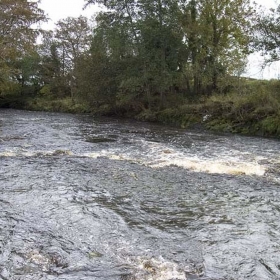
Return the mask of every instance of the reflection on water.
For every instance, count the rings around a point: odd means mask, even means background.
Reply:
[[[204,279],[280,279],[280,223],[278,218],[280,210],[279,177],[280,150],[278,141],[259,138],[218,135],[202,132],[190,132],[158,125],[111,119],[95,119],[89,116],[2,110],[0,114],[0,180],[1,184],[0,213],[0,279],[65,279],[133,279],[145,280]]]

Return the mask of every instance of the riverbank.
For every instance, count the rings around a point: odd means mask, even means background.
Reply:
[[[36,111],[49,111],[73,113],[88,113],[97,115],[125,117],[132,118],[143,121],[158,122],[185,128],[202,127],[212,131],[271,137],[280,137],[280,98],[279,93],[280,85],[278,81],[256,81],[244,87],[244,85],[238,93],[234,92],[226,94],[217,94],[182,103],[182,105],[174,104],[172,106],[159,110],[155,110],[143,109],[136,112],[121,106],[114,106],[107,104],[98,107],[91,105],[87,102],[80,100],[73,100],[69,97],[61,98],[55,98],[52,96],[36,96],[23,98],[22,96],[18,97],[11,97],[4,100],[0,101],[0,106],[21,109]]]
[[[214,95],[204,100],[197,104],[193,104],[169,110],[169,109],[159,112],[158,117],[159,121],[166,123],[174,123],[183,127],[189,127],[195,125],[201,125],[206,128],[213,131],[235,133],[246,135],[251,135],[273,137],[280,137],[280,104],[278,98],[277,98],[271,94],[261,92],[263,93],[251,93],[247,95],[238,95],[234,94],[224,95]]]

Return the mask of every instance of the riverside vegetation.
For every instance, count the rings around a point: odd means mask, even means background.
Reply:
[[[156,121],[184,127],[202,126],[217,131],[280,137],[280,81],[276,80],[267,81],[250,79],[241,76],[245,69],[248,55],[259,50],[268,63],[279,60],[280,32],[280,8],[264,13],[261,8],[251,4],[249,0],[191,0],[187,1],[163,0],[116,1],[86,0],[85,7],[95,4],[103,5],[105,9],[97,14],[91,22],[86,17],[68,18],[58,21],[54,31],[45,31],[33,26],[47,19],[44,13],[39,7],[38,1],[26,1],[5,0],[0,2],[0,106],[24,109],[78,113],[85,112],[102,115],[123,116],[149,121]],[[36,43],[37,35],[41,35],[41,44]]]

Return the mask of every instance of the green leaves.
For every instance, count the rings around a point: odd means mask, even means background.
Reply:
[[[38,2],[36,1],[30,2],[26,0],[19,1],[11,0],[2,0],[0,3],[0,46],[1,44],[0,59],[5,60],[17,56],[23,53],[27,53],[30,49],[34,50],[35,41],[40,30],[36,29],[35,25],[40,22],[46,20],[44,13],[41,9],[38,8]]]
[[[191,0],[187,1],[163,0],[124,0],[120,1],[108,0],[87,0],[85,4],[102,4],[106,9],[97,16],[97,26],[94,32],[94,43],[103,45],[99,50],[107,60],[110,68],[115,66],[114,77],[117,103],[128,107],[156,110],[167,107],[168,96],[175,93],[187,96],[196,96],[224,90],[227,86],[228,78],[234,75],[239,75],[244,67],[250,39],[251,22],[253,11],[249,0]],[[93,58],[95,53],[91,52]],[[94,67],[99,68],[96,64]]]
[[[194,94],[205,93],[209,94],[215,91],[219,91],[219,80],[226,78],[226,75],[234,75],[236,71],[235,65],[240,65],[241,61],[244,61],[248,52],[249,36],[249,32],[251,25],[251,21],[252,9],[248,0],[239,0],[235,1],[231,0],[192,0],[186,6],[184,10],[184,16],[182,19],[182,23],[187,45],[186,48],[187,49],[188,61],[190,61],[189,70],[193,75],[192,81]]]
[[[46,20],[46,18],[43,11],[38,8],[38,1],[32,1],[23,0],[19,1],[13,0],[1,0],[0,5],[0,65],[1,71],[0,92],[2,87],[4,92],[4,83],[6,82],[10,83],[12,74],[20,72],[16,67],[18,60],[34,52],[35,48],[36,39],[40,31],[35,25]]]
[[[280,60],[280,4],[276,10],[272,9],[268,14],[264,14],[261,18],[257,18],[257,22],[255,27],[255,31],[254,46],[259,52],[260,50],[262,54],[266,59],[266,63],[269,63]]]
[[[54,32],[45,33],[42,44],[40,46],[40,52],[42,60],[41,75],[43,84],[48,84],[51,92],[57,96],[64,96],[71,95],[73,100],[77,93],[76,78],[77,75],[76,70],[78,61],[83,54],[89,50],[90,44],[92,38],[91,31],[87,18],[81,16],[77,18],[69,17],[57,22]]]

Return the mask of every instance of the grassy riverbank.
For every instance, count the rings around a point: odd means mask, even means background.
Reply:
[[[163,123],[181,127],[188,128],[200,126],[214,131],[263,136],[280,137],[280,81],[247,81],[238,92],[236,90],[226,94],[215,94],[208,97],[203,96],[195,100],[182,102],[180,106],[175,102],[172,106],[159,110],[151,110],[145,109],[135,112],[121,106],[105,104],[98,107],[90,105],[86,102],[79,100],[73,100],[69,97],[61,98],[55,98],[52,96],[37,95],[32,97],[12,96],[2,101],[2,106],[11,107],[21,109],[43,111],[50,111],[74,113],[92,113],[92,114],[128,117],[144,121],[150,121]]]
[[[195,125],[202,125],[208,129],[214,131],[236,133],[247,135],[254,135],[280,137],[280,101],[271,94],[252,93],[245,96],[237,96],[234,94],[230,94],[226,96],[214,95],[196,104],[186,105],[179,107],[176,109],[167,109],[158,113],[157,118],[160,121],[166,123],[173,123],[185,127],[189,127]]]

